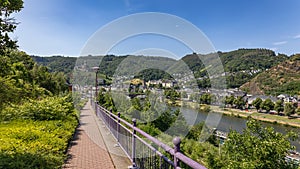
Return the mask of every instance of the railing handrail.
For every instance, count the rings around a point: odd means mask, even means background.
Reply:
[[[105,112],[109,115],[111,115],[108,117],[112,117],[116,118],[114,119],[113,120],[119,121],[123,123],[146,138],[158,146],[164,149],[164,150],[184,163],[189,166],[196,169],[206,169],[206,167],[205,167],[193,160],[186,156],[180,152],[176,152],[175,154],[175,150],[169,146],[165,144],[160,141],[142,130],[130,123],[107,110],[101,106],[97,104],[97,107],[104,111]],[[141,137],[140,139],[142,139]]]

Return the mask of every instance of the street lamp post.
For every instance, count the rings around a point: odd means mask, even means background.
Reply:
[[[98,75],[99,67],[93,67],[93,71],[94,70],[96,75],[95,80],[95,97],[94,95],[95,103],[95,112],[97,112],[97,102],[98,88]]]

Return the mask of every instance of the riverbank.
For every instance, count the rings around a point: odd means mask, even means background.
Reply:
[[[222,109],[216,106],[211,106],[211,107],[213,111],[227,115],[244,118],[248,118],[250,117],[259,121],[261,121],[275,124],[279,124],[287,126],[296,127],[300,128],[300,119],[296,118],[294,119],[290,119],[286,116],[282,116],[269,114],[263,113],[259,113],[255,110],[246,111],[234,109],[227,109],[229,108]]]
[[[248,111],[236,109],[226,108],[221,108],[218,106],[210,106],[210,109],[215,112],[224,114],[225,115],[232,116],[240,118],[250,118],[250,117],[259,121],[271,123],[275,124],[279,124],[287,126],[295,127],[300,128],[300,119],[298,118],[289,118],[286,116],[281,116],[272,114],[262,113],[258,113],[255,109],[251,109]],[[180,101],[175,103],[179,106],[183,106],[188,107],[194,109],[200,109],[208,105],[199,105],[198,103],[190,102],[184,102]]]

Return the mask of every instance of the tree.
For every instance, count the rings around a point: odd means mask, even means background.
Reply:
[[[189,129],[189,127],[187,123],[185,118],[178,108],[174,113],[175,116],[174,117],[173,123],[170,126],[166,132],[168,134],[174,136],[184,136],[188,133]]]
[[[207,131],[211,130],[205,125],[204,126],[204,122],[200,122],[200,123],[193,125],[189,131],[187,135],[187,138],[190,139],[197,141],[200,141],[201,138],[200,137],[203,131]],[[215,135],[213,134],[211,135],[210,135],[207,141],[216,146],[217,146],[217,140]]]
[[[142,111],[143,109],[142,105],[141,104],[139,99],[135,97],[136,98],[131,99],[132,106],[133,106],[135,110]]]
[[[258,112],[261,107],[260,106],[262,102],[262,99],[260,98],[256,98],[252,103],[252,104],[257,110]]]
[[[167,89],[164,91],[164,96],[165,94],[166,98],[170,99],[170,100],[172,103],[173,104],[177,103],[175,101],[180,98],[180,95],[176,90],[172,89]]]
[[[0,104],[1,108],[4,104],[10,103],[14,103],[19,102],[23,99],[34,98],[40,98],[46,95],[56,95],[61,93],[67,90],[66,80],[63,73],[49,73],[47,68],[44,66],[39,66],[33,62],[33,60],[26,53],[13,49],[6,49],[5,54],[0,57],[0,92],[2,95],[0,98]]]
[[[200,104],[210,104],[212,101],[212,95],[208,93],[205,93],[201,95],[200,98]]]
[[[234,100],[235,99],[233,95],[229,95],[231,96],[226,96],[225,99],[225,105],[230,105],[232,107]]]
[[[10,102],[16,102],[20,101],[20,99],[19,95],[21,91],[22,90],[18,88],[14,85],[15,83],[15,81],[11,79],[3,78],[0,75],[0,94],[1,92],[0,99],[0,109],[2,109],[4,105]]]
[[[204,125],[204,122],[201,122],[197,124],[192,126],[188,134],[187,133],[187,138],[190,139],[197,140],[197,142],[200,138],[200,134],[201,136],[202,129]]]
[[[241,135],[238,131],[232,131],[230,132],[222,150],[223,152],[218,159],[213,159],[213,161],[209,164],[213,167],[221,168],[242,169],[264,169],[283,168],[287,169],[294,168],[298,168],[292,163],[288,162],[285,158],[289,150],[296,148],[291,145],[289,139],[296,139],[296,134],[291,132],[286,135],[277,132],[276,133],[272,127],[268,127],[264,128],[256,120],[251,119],[247,122],[247,126]]]
[[[117,112],[117,109],[115,105],[112,97],[110,92],[106,92],[104,96],[104,100],[105,104],[104,102],[103,107],[105,107],[107,109],[112,111],[113,112]]]
[[[285,103],[284,108],[284,112],[286,116],[290,116],[290,115],[294,114],[296,109],[292,103]]]
[[[21,0],[1,0],[0,3],[0,7],[1,11],[0,16],[0,54],[2,55],[4,54],[6,49],[8,48],[12,49],[16,49],[17,48],[16,41],[12,40],[11,39],[8,35],[8,34],[13,32],[16,28],[17,23],[16,23],[14,18],[11,17],[11,14],[15,12],[19,12],[23,7],[23,1]]]
[[[66,79],[65,75],[61,72],[58,72],[50,73],[47,67],[43,66],[40,66],[36,64],[33,67],[33,69],[31,71],[33,83],[38,85],[41,87],[46,89],[49,93],[54,94],[58,94],[67,90],[68,88],[67,84],[66,83]]]
[[[236,108],[241,109],[245,106],[246,103],[241,96],[238,96],[235,100],[234,98],[234,102],[233,102]]]
[[[284,111],[284,107],[283,100],[279,100],[275,102],[274,110],[278,111],[276,112],[279,113]]]
[[[99,105],[103,105],[105,102],[105,89],[101,87],[99,91],[98,92],[98,96],[97,97],[98,103]]]
[[[150,123],[152,124],[161,131],[163,132],[165,131],[174,123],[175,119],[174,115],[172,114],[170,110],[167,110],[160,114],[160,116]]]
[[[273,109],[274,109],[274,104],[271,99],[267,98],[269,99],[267,99],[262,102],[260,107],[264,110],[266,110],[268,112]]]

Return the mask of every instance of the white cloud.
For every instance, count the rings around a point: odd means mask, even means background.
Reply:
[[[279,46],[277,45],[283,45],[287,43],[287,41],[282,41],[278,42],[274,42],[273,45]]]
[[[300,34],[299,34],[295,36],[294,35],[294,39],[300,39]]]

